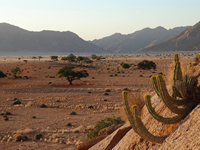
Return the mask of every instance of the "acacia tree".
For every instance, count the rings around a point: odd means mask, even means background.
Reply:
[[[58,61],[58,56],[51,56],[51,60]]]
[[[86,70],[74,71],[73,69],[75,68],[71,66],[65,66],[58,70],[57,74],[59,74],[59,78],[62,77],[67,77],[65,78],[69,81],[70,85],[72,85],[72,81],[78,79],[89,76],[89,75]]]
[[[44,58],[42,56],[38,56],[39,62],[40,60],[40,59]]]
[[[13,74],[14,78],[17,78],[17,74],[20,74],[21,72],[19,67],[15,67],[17,68],[12,68],[11,71]]]
[[[7,74],[4,74],[0,69],[0,78],[8,77],[5,75]]]

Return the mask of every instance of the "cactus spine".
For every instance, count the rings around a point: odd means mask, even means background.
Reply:
[[[173,113],[178,114],[170,118],[165,118],[157,114],[153,108],[151,104],[150,95],[145,95],[145,103],[150,114],[157,120],[163,123],[168,124],[179,122],[181,120],[189,113],[190,113],[193,108],[200,103],[200,100],[195,99],[196,96],[198,96],[199,91],[197,91],[197,85],[198,81],[196,77],[194,76],[184,76],[182,79],[182,73],[180,64],[178,54],[174,54],[175,58],[174,59],[175,63],[174,74],[173,81],[174,79],[174,84],[172,88],[173,92],[172,96],[170,96],[168,92],[164,81],[161,74],[160,74],[155,77],[151,77],[153,87],[158,96],[162,99],[165,104]],[[127,97],[127,91],[123,91],[124,108],[132,127],[136,133],[140,135],[143,138],[150,141],[157,143],[161,143],[165,140],[167,136],[160,136],[162,137],[152,135],[146,128],[139,117],[138,116],[137,110],[137,106],[133,104],[133,115],[131,112],[129,108]],[[180,108],[176,106],[181,106],[182,105],[185,107]]]
[[[153,142],[160,143],[161,143],[165,140],[167,136],[161,136],[163,137],[157,136],[155,136],[150,133],[146,128],[140,118],[138,117],[137,106],[135,105],[132,106],[133,110],[133,112],[132,114],[129,108],[127,97],[127,91],[123,91],[124,108],[129,120],[132,127],[135,132],[143,138]]]

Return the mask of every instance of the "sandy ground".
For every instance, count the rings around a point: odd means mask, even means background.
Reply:
[[[132,57],[127,55],[126,57],[122,56],[110,56],[105,59],[98,61],[94,61],[91,65],[81,64],[83,65],[60,61],[51,61],[50,58],[44,58],[40,60],[27,59],[27,63],[23,63],[23,59],[19,60],[16,58],[5,59],[5,57],[0,58],[0,70],[8,74],[8,78],[0,78],[0,113],[10,112],[12,114],[7,116],[9,120],[5,122],[3,115],[0,116],[0,149],[10,149],[14,150],[19,149],[65,149],[74,150],[81,142],[86,140],[89,129],[93,128],[97,122],[106,117],[121,116],[120,109],[122,105],[122,97],[121,93],[123,88],[126,87],[133,93],[147,93],[152,91],[150,75],[156,75],[161,72],[166,76],[168,72],[168,67],[173,61],[172,57],[160,56],[155,58],[146,56]],[[77,70],[85,69],[89,72],[89,77],[73,81],[73,85],[69,85],[68,81],[64,78],[57,78],[56,73],[62,66],[71,65],[75,66]],[[157,64],[157,70],[138,70],[135,65],[144,59],[151,60]],[[19,67],[22,71],[20,75],[23,79],[13,79],[11,68]],[[28,140],[19,142],[14,142],[14,134],[19,133],[27,136]],[[127,69],[122,69],[120,65],[121,62],[132,64],[131,68]],[[22,104],[18,105],[13,105],[13,99],[16,98],[20,100]],[[39,140],[35,140],[34,135],[40,133],[44,136]],[[182,61],[189,63],[192,60],[182,56]],[[107,88],[111,90],[108,95],[104,95],[105,91]],[[78,115],[70,115],[71,111],[75,111]],[[47,108],[41,108],[40,104],[45,104]],[[23,76],[28,76],[30,79],[24,79]],[[70,122],[73,126],[65,126]],[[93,105],[93,110],[87,107]]]

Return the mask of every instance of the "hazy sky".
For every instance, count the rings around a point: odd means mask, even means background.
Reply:
[[[167,29],[179,26],[193,25],[200,21],[200,0],[0,0],[0,23],[4,22],[21,27],[22,28],[31,31],[53,30],[60,31],[71,31],[77,34],[85,40],[89,40],[98,39],[116,33],[128,34],[147,27],[154,28],[161,25]]]

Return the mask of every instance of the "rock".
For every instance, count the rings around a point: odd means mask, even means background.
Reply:
[[[21,104],[21,101],[17,100],[16,99],[13,103],[13,105],[16,105]]]
[[[14,136],[14,140],[19,142],[22,141],[26,141],[28,139],[27,136],[21,135],[22,134],[17,134]]]
[[[121,124],[117,124],[119,125],[112,125],[108,127],[104,128],[99,131],[98,136],[104,135],[108,135],[112,133],[117,129],[123,125]]]
[[[86,141],[80,144],[76,150],[87,150],[94,145],[106,137],[108,135],[102,135],[104,136],[99,136]]]
[[[44,136],[40,133],[36,134],[35,134],[34,138],[37,140],[39,140]]]
[[[159,149],[160,150],[166,150],[171,149],[175,150],[184,149],[184,150],[188,149],[200,149],[200,131],[199,133],[200,125],[200,115],[199,117],[200,111],[200,103],[184,120],[181,124],[181,125],[177,127],[175,131],[165,140]]]
[[[39,107],[45,108],[48,107],[44,104],[41,104]]]
[[[95,145],[90,148],[89,150],[111,150],[120,140],[131,128],[129,124],[126,124],[122,126],[115,131],[111,134],[109,135],[104,139]],[[105,134],[104,136],[106,136]]]

